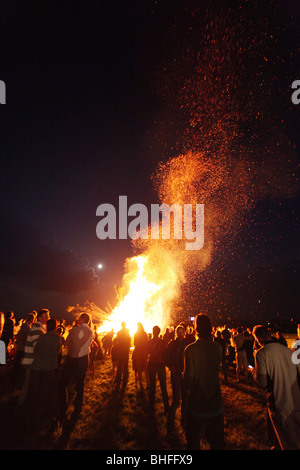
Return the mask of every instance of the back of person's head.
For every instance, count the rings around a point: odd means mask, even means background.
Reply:
[[[262,325],[256,325],[253,330],[253,334],[255,338],[260,344],[270,340],[271,339],[271,335],[267,327],[266,327]]]
[[[57,323],[56,319],[52,318],[48,320],[46,326],[47,324],[47,329],[48,333],[50,331],[54,331],[56,328],[57,327]]]
[[[186,331],[188,327],[187,323],[182,321],[179,326],[182,326],[180,327],[184,328],[185,332]]]
[[[158,337],[158,334],[159,336],[161,330],[159,326],[155,325],[152,330],[153,332],[153,336]]]
[[[32,312],[27,315],[27,319],[26,319],[29,323],[34,321],[35,320],[35,316]]]
[[[90,315],[86,313],[82,313],[79,317],[78,321],[82,324],[82,323],[89,324],[91,320]]]
[[[198,314],[196,317],[196,329],[199,337],[203,339],[207,339],[211,337],[212,327],[211,321],[210,320],[208,316],[204,314]]]
[[[123,329],[126,327],[126,322],[124,321],[122,321],[121,326]]]

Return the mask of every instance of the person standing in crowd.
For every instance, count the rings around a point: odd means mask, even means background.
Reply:
[[[33,324],[27,337],[22,358],[21,359],[21,364],[24,368],[25,372],[24,380],[18,400],[18,404],[21,405],[23,404],[27,396],[29,382],[30,376],[30,370],[34,357],[34,349],[38,339],[41,335],[46,333],[46,323],[50,317],[50,313],[48,309],[41,309],[37,315],[37,321]]]
[[[97,360],[103,360],[103,354],[100,343],[97,330],[97,326],[95,324],[94,326],[93,339],[90,347],[89,364],[89,370],[93,378],[94,378],[95,370],[95,364]]]
[[[47,329],[46,333],[40,336],[37,341],[34,350],[34,357],[31,365],[31,369],[28,394],[27,403],[27,429],[33,432],[38,430],[45,425],[50,426],[55,416],[57,375],[59,363],[59,355],[61,351],[61,341],[60,337],[56,332],[57,321],[54,319],[49,319],[46,324]]]
[[[60,369],[62,365],[64,353],[65,353],[66,345],[66,340],[64,336],[64,333],[65,329],[60,323],[56,328],[55,333],[59,336],[60,342],[60,351],[58,359],[58,368]]]
[[[18,333],[16,336],[17,352],[15,359],[15,368],[16,372],[19,372],[19,368],[21,360],[23,356],[26,342],[28,335],[30,332],[31,328],[34,323],[36,319],[34,313],[30,312],[27,316],[26,320],[22,324]]]
[[[101,360],[101,362],[104,358],[102,349],[101,344],[99,337],[98,329],[97,325],[94,325],[94,329],[93,342],[94,340],[98,347],[98,351],[96,356],[96,360]]]
[[[5,316],[5,321],[3,327],[1,338],[1,339],[5,344],[7,353],[9,345],[14,342],[14,333],[15,319],[14,314],[12,311],[8,311]],[[7,354],[7,358],[9,355]]]
[[[195,340],[195,335],[193,329],[193,327],[189,326],[188,325],[186,322],[182,322],[181,321],[180,326],[184,328],[185,332],[185,338],[188,344],[190,344],[194,342]]]
[[[113,329],[105,335],[102,340],[102,344],[104,349],[104,354],[105,356],[109,356],[111,351],[111,349],[113,342],[114,335],[114,331]]]
[[[148,361],[149,390],[149,395],[150,411],[153,412],[155,411],[155,400],[156,380],[156,376],[158,376],[164,405],[164,409],[165,413],[168,413],[170,408],[169,401],[166,384],[166,375],[165,360],[166,342],[162,338],[158,338],[161,330],[157,325],[152,328],[153,335],[152,339],[148,343],[148,352],[149,356]]]
[[[58,394],[58,420],[63,424],[67,418],[68,402],[68,386],[72,379],[74,380],[76,387],[76,395],[73,414],[72,412],[71,421],[73,422],[77,420],[82,410],[84,391],[84,383],[88,367],[90,347],[93,337],[93,332],[89,325],[91,322],[89,314],[85,313],[82,313],[77,321],[75,326],[71,329],[66,340],[67,354],[61,372],[61,376],[59,381]]]
[[[235,348],[236,370],[236,378],[237,382],[240,382],[240,375],[242,370],[244,373],[245,379],[247,383],[248,379],[248,364],[247,355],[245,347],[245,342],[246,338],[244,334],[243,335],[243,331],[242,327],[237,329],[237,334],[232,337],[232,340]]]
[[[228,370],[226,356],[226,342],[221,331],[219,330],[218,329],[215,333],[213,340],[221,345],[222,349],[222,368],[224,376],[224,381],[226,385],[228,382]]]
[[[147,370],[147,365],[148,351],[147,347],[148,339],[147,334],[144,329],[143,325],[139,322],[137,325],[137,330],[134,336],[134,348],[132,358],[133,369],[135,373],[135,380],[136,386],[139,380],[141,391],[143,388],[143,382],[142,377],[144,373],[147,385],[149,384],[149,380]]]
[[[115,382],[115,376],[118,364],[117,350],[115,346],[116,338],[116,336],[113,340],[112,345],[110,349],[111,363],[112,367],[111,372],[113,382]]]
[[[181,399],[181,423],[184,429],[186,428],[186,417],[187,391],[183,380],[184,358],[184,351],[189,343],[185,337],[186,330],[183,325],[178,325],[175,331],[176,337],[168,344],[165,355],[167,367],[170,369],[171,373],[172,397],[172,402],[168,419],[168,430],[171,432],[174,426],[175,415],[176,411],[180,404]]]
[[[251,332],[247,329],[243,331],[245,332],[244,333],[245,338],[244,347],[246,352],[248,367],[249,365],[253,367],[254,367],[254,354],[253,356],[254,348],[254,338]]]
[[[126,323],[123,321],[121,324],[121,330],[117,334],[114,343],[114,345],[117,362],[117,369],[115,381],[117,390],[119,388],[122,381],[122,389],[125,390],[128,380],[128,376],[129,372],[128,369],[129,353],[131,341],[128,328],[126,328]]]
[[[273,340],[267,328],[260,325],[256,325],[253,330],[253,335],[261,348],[256,351],[255,358],[255,367],[252,372],[254,380],[260,387],[266,391],[268,416],[274,432],[272,437],[275,448],[285,450],[300,450],[300,395],[299,378],[300,368],[299,364],[293,364],[292,357],[293,352],[285,346]]]
[[[188,392],[187,433],[187,450],[199,450],[200,446],[200,440],[202,436],[206,438],[212,450],[221,450],[225,448],[224,431],[223,405],[220,385],[219,374],[222,357],[222,346],[217,342],[213,342],[211,337],[212,327],[210,319],[205,314],[198,314],[195,320],[196,324],[196,330],[198,337],[197,341],[187,346],[184,352],[184,379]]]

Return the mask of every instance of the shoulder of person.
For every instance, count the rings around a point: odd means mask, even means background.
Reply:
[[[276,350],[278,348],[276,347],[280,344],[279,343],[271,342],[269,342],[260,347],[256,352],[256,358],[259,358],[274,353],[274,346]]]
[[[37,321],[36,324],[35,322],[31,328],[32,333],[33,332],[39,330],[43,330],[44,328],[43,324],[41,322]]]
[[[168,351],[173,350],[176,346],[177,342],[176,344],[176,339],[175,341],[174,339],[170,341],[167,345],[167,349]]]
[[[93,336],[94,333],[92,329],[89,325],[85,324],[84,323],[85,327],[84,328],[88,331],[91,336]]]
[[[187,344],[186,348],[184,350],[184,354],[186,354],[186,355],[191,353],[196,346],[197,342],[196,340],[196,342]]]
[[[213,346],[214,348],[222,350],[222,346],[220,341],[212,339],[211,342],[214,346]]]

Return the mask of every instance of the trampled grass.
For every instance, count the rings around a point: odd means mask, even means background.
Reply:
[[[176,430],[171,436],[167,434],[167,418],[164,411],[159,384],[157,383],[155,414],[150,413],[148,405],[148,392],[146,386],[142,392],[136,384],[130,361],[129,382],[124,392],[115,390],[110,359],[106,358],[103,362],[96,362],[94,376],[88,371],[85,384],[84,404],[81,415],[75,425],[66,433],[62,433],[62,429],[57,429],[50,435],[40,434],[31,440],[27,435],[25,440],[16,431],[20,427],[18,422],[20,418],[15,401],[15,397],[3,399],[0,406],[1,421],[5,420],[7,428],[3,438],[2,448],[15,449],[34,449],[99,450],[185,450],[186,446],[185,434],[180,424],[180,417],[178,409],[175,422]],[[264,450],[270,447],[266,439],[266,402],[264,392],[258,389],[254,383],[236,383],[233,370],[230,370],[228,384],[224,384],[221,372],[221,383],[224,407],[226,448],[230,450]],[[167,383],[170,400],[172,396],[169,371],[167,377]],[[203,449],[209,449],[204,440],[201,444]],[[70,404],[70,413],[73,405]]]
[[[157,382],[155,415],[149,413],[148,404],[148,395],[146,387],[143,392],[135,383],[134,374],[130,369],[128,386],[124,392],[115,392],[112,376],[110,360],[106,359],[104,363],[97,363],[94,378],[88,375],[85,387],[85,403],[82,414],[66,446],[69,449],[138,450],[180,450],[186,448],[185,434],[180,424],[179,409],[176,416],[176,432],[169,436],[167,432],[167,420],[164,411],[160,389]],[[266,438],[266,407],[265,394],[252,383],[246,384],[241,382],[237,384],[232,370],[229,376],[228,385],[224,384],[221,376],[222,392],[224,405],[226,448],[232,450],[264,450],[269,448]],[[170,400],[172,395],[170,380],[170,374],[167,373],[167,383]],[[204,441],[203,448],[208,448]]]

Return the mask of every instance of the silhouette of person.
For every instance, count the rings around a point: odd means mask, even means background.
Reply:
[[[214,342],[211,337],[212,327],[210,319],[205,314],[198,314],[195,320],[198,339],[197,341],[187,346],[184,352],[184,378],[188,391],[187,433],[187,450],[199,450],[201,436],[206,438],[212,450],[220,450],[225,448],[224,435],[224,430],[223,407],[219,375],[220,367],[222,359],[222,347],[218,342]]]
[[[164,356],[167,344],[162,338],[158,338],[161,330],[157,325],[152,328],[153,335],[152,339],[148,343],[148,351],[149,355],[148,362],[149,388],[149,401],[151,413],[155,411],[155,401],[156,379],[157,375],[159,380],[163,400],[165,413],[168,413],[170,408],[166,384],[166,377],[165,358]]]
[[[166,359],[166,366],[170,369],[171,373],[172,397],[172,402],[168,419],[168,430],[171,432],[174,426],[175,413],[180,404],[181,399],[181,422],[183,427],[186,428],[186,415],[187,393],[186,387],[183,380],[184,358],[184,350],[189,343],[185,336],[186,331],[183,325],[178,325],[175,331],[176,337],[168,344],[165,355]]]
[[[102,340],[102,344],[104,349],[104,355],[107,355],[107,357],[110,353],[113,342],[114,332],[113,328],[112,330],[105,335]]]
[[[137,325],[137,330],[134,336],[134,345],[135,347],[132,356],[133,369],[135,373],[135,382],[139,381],[141,389],[143,389],[143,384],[142,377],[144,373],[147,385],[149,381],[147,370],[148,347],[147,349],[148,338],[147,334],[144,329],[143,325],[139,322]]]
[[[117,334],[114,343],[114,354],[116,354],[117,364],[117,369],[115,381],[116,385],[116,388],[119,388],[122,381],[122,389],[125,389],[128,381],[128,377],[129,373],[128,369],[129,353],[131,341],[128,328],[126,328],[126,323],[123,321],[121,324],[121,330]]]
[[[240,380],[240,375],[242,369],[243,371],[245,376],[246,382],[248,378],[248,366],[247,355],[245,347],[245,344],[246,338],[241,327],[239,327],[237,331],[237,334],[232,337],[232,340],[235,348],[236,358],[236,379],[238,383]]]
[[[217,342],[221,345],[222,349],[222,368],[224,376],[224,380],[227,385],[228,381],[228,373],[226,357],[226,342],[220,330],[217,330],[214,337],[214,341]]]
[[[38,338],[34,351],[34,356],[31,368],[30,378],[27,402],[27,422],[31,431],[37,431],[41,426],[45,425],[49,426],[55,415],[55,406],[56,384],[59,362],[59,354],[61,350],[61,342],[60,338],[55,331],[57,324],[56,319],[49,319],[47,322],[47,332]]]

